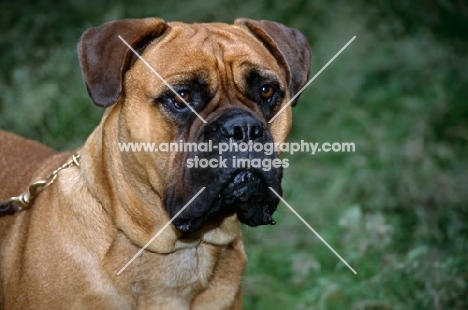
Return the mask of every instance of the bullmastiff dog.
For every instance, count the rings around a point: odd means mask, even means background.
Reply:
[[[188,158],[210,159],[219,157],[217,151],[157,152],[121,151],[118,143],[135,142],[167,143],[172,142],[255,143],[284,142],[291,128],[291,106],[287,107],[273,122],[267,123],[307,82],[310,69],[311,51],[306,39],[299,31],[274,22],[237,19],[233,25],[220,23],[190,24],[148,18],[114,21],[85,31],[78,44],[78,54],[84,80],[91,99],[98,106],[106,108],[101,123],[91,134],[83,146],[73,152],[56,152],[36,142],[5,132],[0,133],[0,259],[0,309],[242,309],[241,282],[247,259],[241,238],[241,223],[253,226],[275,223],[272,216],[280,200],[269,188],[281,194],[282,166],[266,169],[237,167],[231,164],[217,168],[187,168]],[[233,150],[224,155],[246,159],[277,159],[279,154]],[[22,201],[9,199],[27,191]],[[143,246],[145,250],[122,270]],[[155,70],[150,70],[144,61]]]

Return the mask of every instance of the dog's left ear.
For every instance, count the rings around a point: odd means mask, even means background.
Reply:
[[[286,72],[289,83],[289,89],[291,98],[306,84],[309,77],[310,72],[312,52],[307,40],[305,36],[296,29],[287,27],[281,24],[274,22],[262,20],[258,21],[242,18],[235,20],[234,24],[245,27],[262,42],[278,61],[279,65],[283,67]],[[299,96],[292,103],[293,107],[299,98]]]
[[[78,44],[78,54],[84,80],[91,98],[96,105],[106,107],[112,105],[119,97],[122,91],[122,85],[125,72],[130,68],[132,62],[135,58],[133,53],[118,36],[120,35],[126,42],[140,54],[147,45],[156,38],[161,36],[169,27],[162,19],[152,18],[144,19],[132,19],[120,20],[106,23],[101,26],[87,30],[82,36]]]

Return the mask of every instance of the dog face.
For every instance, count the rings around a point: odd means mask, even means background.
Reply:
[[[239,162],[279,163],[278,154],[234,149],[233,144],[263,144],[286,141],[291,126],[291,111],[289,106],[273,123],[267,123],[298,91],[306,82],[309,74],[311,53],[306,40],[298,31],[273,22],[239,19],[234,25],[166,23],[157,19],[114,21],[84,33],[79,46],[80,61],[90,96],[97,105],[107,107],[119,116],[118,129],[119,142],[167,144],[185,142],[218,146],[222,144],[232,146],[220,156],[219,149],[209,151],[197,149],[174,152],[122,152],[122,170],[133,190],[143,197],[149,187],[158,194],[171,218],[203,187],[207,188],[172,222],[181,233],[193,233],[205,225],[216,225],[224,217],[236,214],[241,222],[253,226],[275,223],[271,217],[279,201],[269,187],[281,194],[282,167],[276,164],[268,169],[240,166]],[[189,163],[203,160],[214,163],[216,167],[190,167]],[[120,39],[119,34],[143,57],[147,64],[136,57]],[[165,84],[162,78],[191,106],[192,110]],[[148,63],[155,72],[147,68]]]

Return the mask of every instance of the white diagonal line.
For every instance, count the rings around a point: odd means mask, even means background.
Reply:
[[[291,103],[292,102],[306,89],[327,66],[333,62],[340,53],[349,46],[356,37],[357,36],[354,36],[334,57],[318,72],[312,77],[308,83],[291,98],[289,102],[285,104],[281,110],[273,117],[272,117],[268,123],[272,123]]]
[[[188,108],[195,114],[197,115],[197,117],[205,123],[207,123],[203,118],[202,116],[201,116],[179,95],[166,80],[161,77],[159,73],[146,62],[146,60],[133,49],[130,44],[128,44],[119,34],[118,37],[136,56],[154,73],[179,99],[183,101]]]
[[[271,187],[268,188],[288,207],[305,225],[323,242],[340,260],[355,274],[357,274],[357,272],[339,255],[322,237],[304,220],[287,202]]]
[[[118,275],[124,271],[152,242],[159,236],[161,232],[171,224],[190,204],[193,201],[197,198],[206,187],[203,187],[181,210],[167,223],[162,227],[156,235],[151,238],[151,240],[146,243],[144,247],[139,250],[137,254],[135,254],[133,258],[129,261],[127,263],[117,274]]]

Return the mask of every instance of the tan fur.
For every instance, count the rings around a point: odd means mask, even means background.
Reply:
[[[168,183],[177,176],[180,167],[174,167],[171,153],[123,153],[118,151],[118,142],[173,142],[174,123],[158,108],[151,105],[150,98],[165,85],[140,61],[136,61],[125,75],[123,95],[106,111],[101,123],[77,152],[81,155],[81,165],[63,170],[55,182],[41,193],[31,208],[11,216],[0,217],[0,308],[12,310],[21,309],[242,309],[240,286],[247,259],[243,247],[239,220],[235,215],[225,219],[216,227],[206,227],[189,238],[181,238],[181,234],[170,224],[131,265],[118,276],[117,272],[169,221],[161,196]],[[231,89],[246,87],[241,77],[245,59],[274,72],[287,84],[285,73],[273,56],[248,30],[239,26],[216,24],[187,25],[180,23],[170,23],[171,32],[146,48],[143,56],[169,83],[177,81],[187,71],[204,70],[211,86],[218,89],[217,94],[229,95]],[[70,153],[57,153],[35,142],[0,131],[0,201],[23,192],[32,181],[42,178],[70,158]],[[285,141],[291,125],[291,108],[287,109],[270,127],[275,142]],[[209,122],[211,111],[224,108],[228,101],[215,98],[201,114]],[[183,43],[190,39],[196,50]],[[246,107],[259,114],[257,106]],[[231,104],[242,105],[232,97]]]

